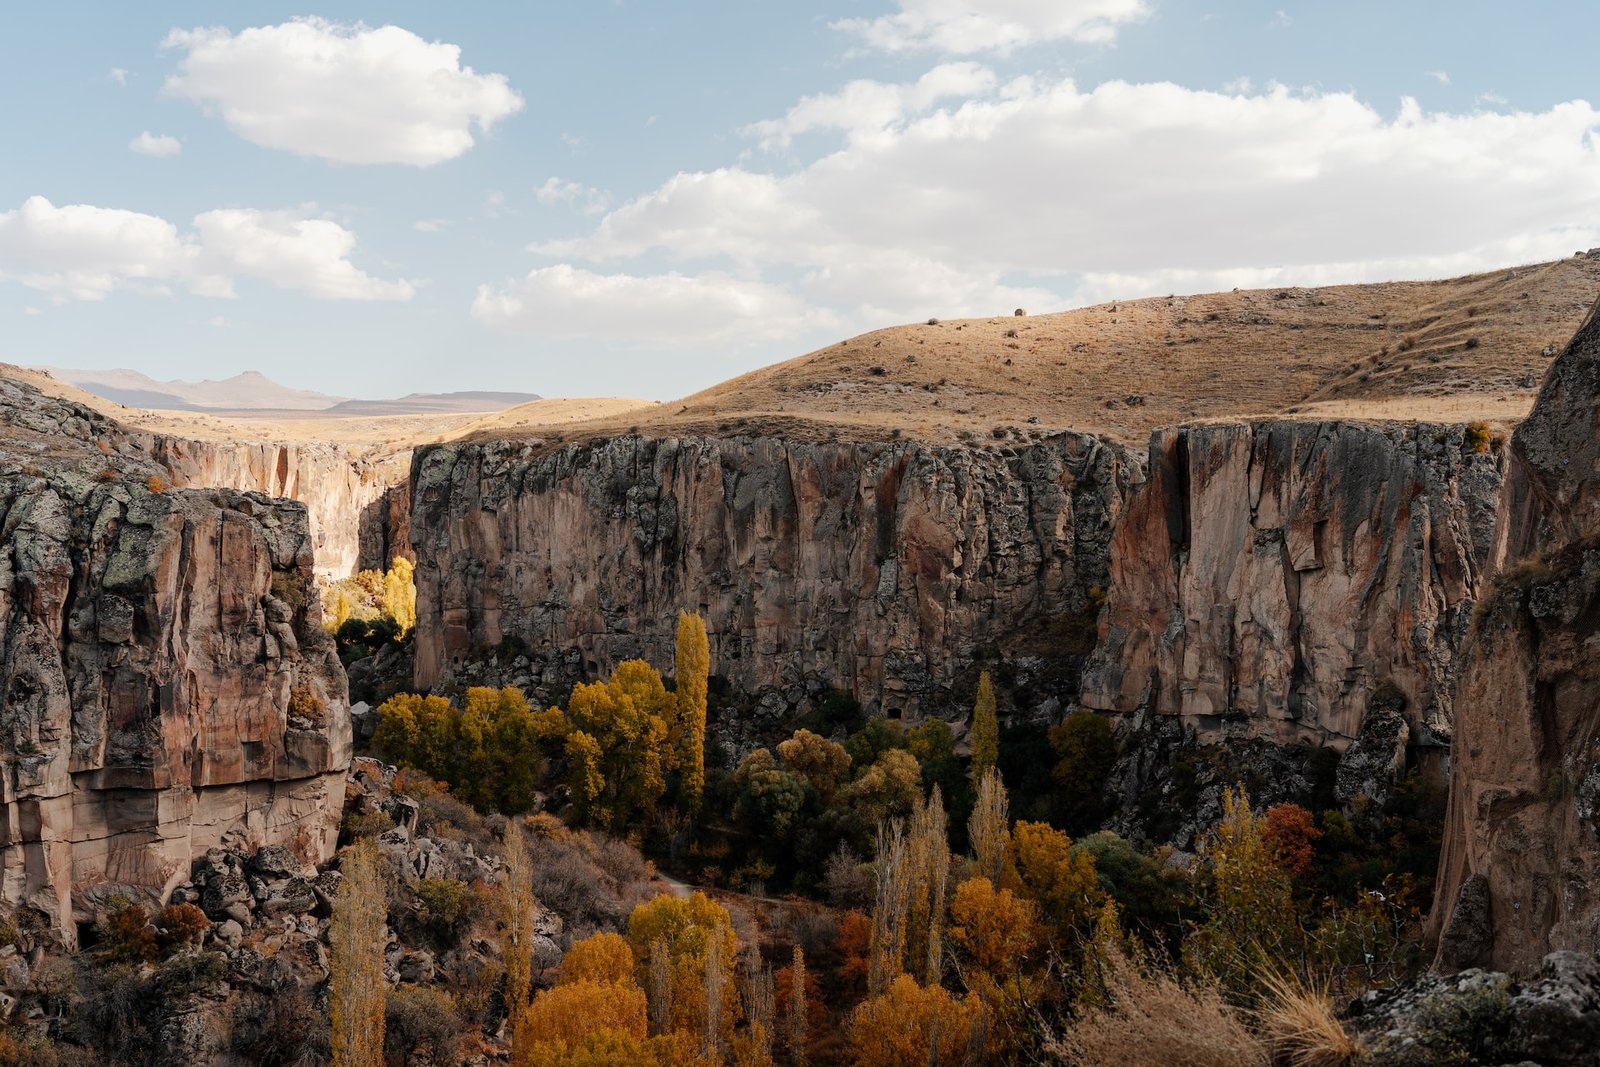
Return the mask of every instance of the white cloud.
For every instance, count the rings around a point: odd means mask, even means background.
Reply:
[[[1487,269],[1514,261],[1562,256],[1600,236],[1600,111],[1581,101],[1539,112],[1429,113],[1409,99],[1392,119],[1347,93],[1297,93],[1277,85],[1254,95],[1204,92],[1169,84],[1105,83],[1088,92],[1067,81],[1021,80],[935,110],[894,119],[867,135],[848,129],[840,147],[788,174],[743,167],[677,174],[655,190],[607,213],[586,236],[537,244],[531,250],[570,264],[662,256],[689,272],[732,268],[739,277],[782,287],[814,306],[836,307],[846,319],[901,320],[1063,304],[1075,295],[1111,296],[1246,284],[1249,278],[1315,283]],[[786,128],[847,124],[838,111],[817,106],[804,121],[757,127],[757,137]],[[912,86],[845,90],[864,99],[910,100]]]
[[[1430,76],[1441,84],[1447,86],[1451,84],[1451,80],[1448,72],[1440,70],[1426,72]]]
[[[1292,25],[1294,20],[1292,16],[1285,10],[1279,9],[1275,13],[1273,18],[1268,25],[1274,28],[1286,28]]]
[[[128,148],[138,154],[155,157],[169,157],[179,154],[182,150],[182,144],[177,138],[167,135],[155,135],[148,131],[145,131],[129,142]]]
[[[1508,99],[1499,93],[1491,91],[1486,91],[1478,95],[1475,102],[1481,104],[1487,104],[1495,106],[1504,106],[1509,103]]]
[[[356,235],[331,221],[296,217],[293,213],[230,209],[204,213],[193,220],[193,232],[183,233],[170,221],[144,213],[79,204],[58,206],[36,195],[14,210],[0,213],[0,277],[47,294],[55,301],[98,300],[120,290],[159,294],[169,293],[171,284],[181,285],[199,296],[232,297],[234,278],[247,276],[328,299],[408,299],[414,291],[412,282],[380,280],[364,274],[348,260]]]
[[[113,68],[107,72],[107,78],[120,86],[126,86],[129,72],[123,68]]]
[[[899,12],[871,19],[858,18],[835,21],[831,27],[859,36],[869,48],[890,52],[929,49],[951,54],[1004,53],[1018,47],[1046,41],[1069,40],[1088,43],[1104,43],[1113,40],[1121,25],[1144,18],[1149,12],[1147,0],[898,0]]]
[[[551,177],[535,191],[535,198],[541,204],[548,207],[565,206],[586,215],[602,214],[610,205],[611,201],[609,194],[578,182]]]
[[[193,220],[203,249],[202,264],[218,275],[243,275],[263,279],[281,288],[300,290],[318,298],[356,300],[409,300],[415,293],[414,283],[404,280],[390,281],[374,278],[355,267],[348,257],[355,244],[355,233],[329,220],[301,218],[292,213],[241,209],[221,209],[203,213]]]
[[[787,147],[796,135],[819,130],[841,130],[860,135],[887,130],[911,115],[922,114],[942,99],[969,97],[992,89],[997,79],[991,70],[973,62],[958,62],[939,65],[912,84],[891,84],[868,80],[854,80],[838,91],[804,98],[781,119],[758,122],[745,128],[746,135],[757,138],[765,150]]]
[[[417,231],[425,233],[434,234],[445,232],[450,226],[449,220],[436,218],[416,220],[413,224],[413,228]]]
[[[235,35],[222,28],[171,31],[163,46],[183,50],[178,72],[167,79],[164,91],[194,102],[219,115],[236,134],[258,145],[353,164],[397,163],[427,166],[458,157],[474,145],[473,131],[486,132],[497,122],[521,109],[524,102],[501,74],[481,75],[461,65],[460,47],[442,42],[428,42],[398,26],[369,27],[307,17],[278,25],[246,29]]]
[[[827,321],[827,314],[809,309],[801,299],[781,287],[715,273],[698,276],[599,274],[564,264],[532,271],[524,278],[511,280],[498,287],[481,285],[471,309],[474,319],[504,331],[550,337],[600,337],[628,342],[673,345],[710,341],[735,342],[784,338]]]
[[[230,320],[223,316],[214,316],[209,320],[209,324],[213,327],[223,329],[232,327]]]
[[[506,197],[503,191],[497,190],[490,190],[483,196],[482,211],[486,218],[493,219],[497,218],[505,211]]]
[[[41,311],[37,307],[31,306],[24,306],[23,311],[24,315],[31,317],[40,315]]]

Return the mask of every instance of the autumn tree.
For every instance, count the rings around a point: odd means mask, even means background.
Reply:
[[[735,973],[739,945],[727,910],[698,891],[686,898],[664,894],[636,907],[629,918],[627,939],[636,959],[636,978],[650,984],[656,958],[663,959],[670,974],[669,995],[670,1029],[705,1034],[708,1023],[706,974],[710,955],[715,953],[723,983],[717,987],[721,1003],[708,1017],[718,1021],[718,1033],[729,1035],[740,1010],[738,991],[725,987],[726,977]],[[652,946],[659,940],[661,948],[652,953]]]
[[[913,877],[908,846],[900,820],[880,822],[876,855],[876,891],[872,919],[868,989],[872,997],[882,995],[893,980],[903,972],[907,922]]]
[[[1001,884],[1006,852],[1010,837],[1008,817],[1008,797],[998,770],[991,766],[980,778],[974,807],[968,822],[969,838],[978,874],[989,879],[992,884]]]
[[[1038,904],[1045,918],[1059,934],[1085,925],[1093,918],[1103,897],[1092,855],[1073,848],[1071,837],[1047,824],[1020,820],[1012,827],[1009,856],[1023,892]]]
[[[675,651],[675,704],[671,742],[680,773],[683,794],[691,811],[699,809],[705,783],[704,757],[709,677],[709,642],[704,617],[685,612],[679,615]]]
[[[403,634],[413,630],[416,624],[416,591],[414,581],[414,564],[403,557],[396,556],[392,561],[389,569],[384,576],[381,599],[381,605],[383,612],[395,620]]]
[[[838,790],[838,805],[848,810],[869,832],[886,819],[908,816],[922,794],[920,769],[914,756],[902,749],[894,748],[883,751],[855,780]]]
[[[502,956],[506,974],[505,993],[514,1059],[520,1059],[526,1043],[523,1008],[528,1004],[531,990],[535,910],[532,880],[532,866],[521,827],[514,821],[507,823],[504,838],[505,869],[503,876],[505,889],[502,921],[505,931]]]
[[[1292,803],[1282,803],[1266,808],[1264,833],[1274,861],[1281,867],[1296,877],[1304,877],[1311,872],[1315,855],[1315,842],[1323,836],[1323,831],[1318,828],[1310,811],[1300,805]]]
[[[554,1043],[571,1047],[596,1034],[613,1031],[641,1039],[647,1036],[647,1010],[645,994],[631,979],[625,984],[619,984],[581,980],[560,984],[540,992],[524,1011],[523,1027],[529,1050],[545,1043]]]
[[[980,782],[988,771],[996,766],[999,754],[999,738],[996,705],[991,678],[988,671],[983,671],[980,675],[971,723],[970,738],[972,757],[971,771],[973,780]]]
[[[936,785],[928,800],[918,802],[912,816],[907,839],[907,861],[910,867],[909,905],[907,911],[907,923],[905,968],[926,984],[936,984],[943,978],[943,937],[946,909],[946,894],[950,865],[947,823],[940,790]]]
[[[799,775],[809,783],[823,805],[832,803],[837,789],[848,773],[852,762],[850,755],[843,746],[802,728],[776,747],[786,770]]]
[[[1037,946],[1038,911],[1033,902],[1016,895],[1009,889],[996,889],[987,878],[979,876],[964,881],[957,888],[951,904],[950,938],[965,964],[969,981],[978,974],[994,982],[1021,971],[1029,955]]]
[[[974,994],[959,1000],[941,986],[922,987],[909,975],[899,975],[883,993],[860,1004],[853,1013],[848,1028],[848,1040],[855,1067],[937,1067],[967,1064],[972,1032],[984,1009]]]
[[[383,975],[387,898],[381,871],[381,857],[375,845],[364,839],[346,849],[341,860],[341,881],[336,894],[329,931],[329,998],[332,1033],[332,1062],[335,1067],[383,1067],[386,988]]]
[[[792,1067],[806,1067],[807,1059],[806,1048],[809,1034],[808,1015],[808,974],[803,947],[797,943],[793,946],[792,959],[786,976],[787,996],[785,1006],[785,1036],[788,1049],[788,1061]]]
[[[573,807],[578,818],[618,833],[635,828],[649,820],[666,787],[665,772],[669,756],[667,719],[673,714],[673,696],[667,692],[658,673],[644,661],[631,660],[621,663],[608,681],[576,685],[566,708],[571,730],[566,742]]]
[[[557,984],[586,981],[602,984],[626,984],[636,982],[636,961],[628,941],[620,935],[612,932],[601,932],[574,943],[563,957],[558,973]]]

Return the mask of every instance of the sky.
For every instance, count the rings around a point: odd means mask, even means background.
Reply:
[[[1453,275],[1557,257],[1600,245],[1600,85],[1592,71],[1600,8],[1590,0],[1515,5],[1464,0],[838,0],[816,4],[631,0],[518,3],[133,4],[64,2],[0,8],[0,361],[70,367],[132,367],[158,378],[221,378],[256,369],[288,385],[363,398],[470,388],[669,399],[872,328],[908,321],[1061,309],[1139,295]]]

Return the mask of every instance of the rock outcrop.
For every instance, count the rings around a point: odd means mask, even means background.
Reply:
[[[404,525],[396,518],[405,512],[403,492],[399,504],[391,503],[391,486],[404,480],[410,453],[401,453],[377,463],[351,456],[345,449],[333,445],[203,441],[156,435],[148,440],[151,457],[168,471],[173,485],[231,489],[299,500],[307,506],[317,574],[326,579],[344,578],[361,568],[384,569],[394,554],[409,554]]]
[[[1153,434],[1146,482],[1130,496],[1112,542],[1109,597],[1098,646],[1083,678],[1084,706],[1150,722],[1173,716],[1198,744],[1261,739],[1285,745],[1305,742],[1353,752],[1378,769],[1404,761],[1406,747],[1446,750],[1451,734],[1450,682],[1457,649],[1493,551],[1502,463],[1487,447],[1480,452],[1461,426],[1265,421],[1190,426]],[[1352,771],[1344,784],[1356,792],[1371,775]]]
[[[0,897],[45,911],[67,935],[109,893],[162,895],[189,877],[191,861],[217,846],[289,845],[311,862],[327,858],[335,842],[351,740],[345,677],[320,623],[307,511],[303,504],[225,490],[170,489],[142,440],[95,412],[0,378],[0,684],[5,695],[0,725]]]
[[[969,708],[976,664],[1063,644],[1062,631],[1093,617],[1107,572],[1106,548],[1126,482],[1139,478],[1139,462],[1123,448],[1089,435],[1062,434],[1011,447],[944,449],[913,442],[818,442],[796,435],[661,439],[628,436],[546,450],[534,442],[458,443],[418,449],[413,466],[412,536],[417,555],[418,616],[415,681],[422,689],[447,681],[473,658],[496,646],[517,648],[530,657],[531,688],[544,699],[564,699],[572,681],[603,674],[631,656],[670,668],[678,611],[701,611],[711,631],[714,670],[737,687],[794,707],[828,686],[850,690],[867,708],[890,716],[961,715]]]
[[[1457,743],[1452,765],[1450,801],[1433,921],[1442,933],[1439,964],[1448,968],[1476,964],[1512,970],[1529,970],[1549,951],[1569,949],[1592,954],[1600,944],[1600,311],[1600,304],[1552,367],[1533,411],[1513,435],[1505,494],[1506,527],[1500,541],[1507,565],[1480,607],[1464,649],[1456,695]]]

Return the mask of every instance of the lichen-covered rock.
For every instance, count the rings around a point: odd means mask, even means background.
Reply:
[[[1464,899],[1460,887],[1479,877],[1487,884],[1491,938],[1487,963],[1503,969],[1527,969],[1551,950],[1569,949],[1592,954],[1600,947],[1600,824],[1595,820],[1596,768],[1600,766],[1600,314],[1593,313],[1551,369],[1532,413],[1513,435],[1505,495],[1506,525],[1502,539],[1507,565],[1480,606],[1466,646],[1456,694],[1457,742],[1452,761],[1450,798],[1433,919],[1436,929],[1451,929]],[[1451,964],[1446,944],[1441,946],[1440,966]]]
[[[1106,546],[1125,483],[1138,477],[1138,462],[1121,447],[1088,435],[1064,434],[1013,448],[938,448],[914,442],[832,443],[774,436],[662,439],[629,436],[549,450],[522,442],[448,444],[420,449],[413,462],[412,535],[418,558],[417,686],[433,687],[496,647],[527,655],[529,686],[543,699],[563,699],[573,680],[605,674],[628,657],[670,666],[678,611],[700,611],[707,617],[715,672],[745,692],[805,693],[808,683],[847,689],[872,711],[905,717],[969,705],[979,658],[1062,647],[1061,627],[1096,610],[1090,590],[1106,581]]]
[[[1153,434],[1146,482],[1130,496],[1112,542],[1109,596],[1099,643],[1083,678],[1082,703],[1104,712],[1178,717],[1204,744],[1259,737],[1283,744],[1309,742],[1342,750],[1360,735],[1373,702],[1402,709],[1412,743],[1443,750],[1451,738],[1451,669],[1493,547],[1501,467],[1497,457],[1473,450],[1459,426],[1268,421],[1190,426]]]
[[[69,937],[91,902],[116,892],[161,896],[189,877],[191,861],[219,845],[287,844],[314,860],[327,857],[334,844],[350,743],[345,678],[321,623],[312,578],[312,546],[303,505],[225,490],[173,490],[137,442],[98,414],[0,378],[0,685],[5,695],[0,724],[0,897],[46,911]],[[291,722],[290,695],[317,709],[318,722]]]

